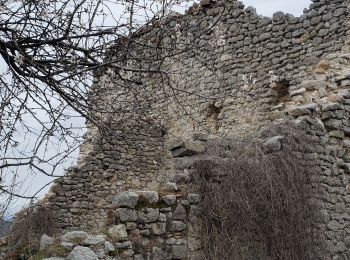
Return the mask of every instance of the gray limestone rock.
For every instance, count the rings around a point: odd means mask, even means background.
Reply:
[[[97,248],[99,249],[95,250],[95,252],[99,259],[105,259],[106,255],[106,254],[103,248]]]
[[[182,220],[186,219],[187,214],[186,211],[185,207],[183,205],[179,204],[175,209],[173,213],[173,219],[176,220]]]
[[[187,225],[182,221],[172,221],[171,224],[171,230],[177,232],[181,231],[186,229]]]
[[[108,234],[110,237],[114,242],[123,241],[127,240],[128,236],[125,225],[121,224],[117,225],[115,225],[109,228],[108,233]]]
[[[77,244],[81,242],[87,238],[88,236],[88,234],[86,232],[82,231],[71,231],[66,233],[61,237],[61,241],[64,242],[68,242],[70,243]]]
[[[300,84],[300,88],[304,88],[309,91],[316,90],[320,88],[326,88],[327,84],[325,81],[311,80],[305,80]]]
[[[61,242],[61,246],[67,250],[69,251],[73,249],[74,245],[73,243],[65,242]]]
[[[178,189],[178,187],[176,183],[171,182],[167,182],[165,185],[165,189],[169,191],[177,191]]]
[[[322,104],[322,111],[328,111],[341,109],[341,105],[338,103],[324,103],[326,104]]]
[[[165,203],[169,206],[173,205],[176,201],[176,195],[165,195],[167,196],[163,196],[162,199]]]
[[[98,256],[89,248],[87,247],[78,246],[74,248],[67,257],[66,260],[98,260]]]
[[[333,231],[336,231],[341,229],[341,226],[339,222],[335,220],[333,220],[329,222],[327,226],[328,228],[329,229]]]
[[[123,191],[125,192],[121,192],[112,198],[112,204],[117,206],[120,207],[124,207],[135,208],[135,207],[137,204],[139,197],[139,196],[137,193],[129,191]]]
[[[118,208],[116,211],[120,221],[123,222],[129,222],[136,221],[137,219],[137,214],[135,210],[133,210],[125,208]]]
[[[157,221],[159,217],[159,209],[149,208],[145,208],[147,209],[143,209],[139,211],[138,212],[138,219],[143,221],[147,223],[149,223]]]
[[[318,104],[312,103],[310,104],[298,106],[292,106],[288,108],[287,113],[292,116],[298,116],[307,115],[312,114],[310,113],[318,108]]]
[[[40,250],[44,250],[49,246],[53,244],[55,240],[53,237],[50,237],[45,234],[43,234],[40,240]]]
[[[158,223],[154,223],[150,226],[152,226],[152,232],[156,235],[161,235],[166,233],[166,223],[160,222],[156,222]]]
[[[281,140],[283,140],[284,136],[275,136],[268,139],[264,142],[264,146],[267,150],[269,152],[277,152],[281,150],[282,148],[282,144]]]
[[[165,214],[161,213],[160,212],[158,220],[161,222],[166,222],[167,218],[167,216]]]
[[[115,248],[113,244],[108,241],[106,241],[104,245],[105,251],[107,253],[116,251],[115,250]]]
[[[84,245],[90,246],[95,245],[101,244],[105,243],[106,239],[106,236],[104,235],[90,235],[81,243]]]
[[[326,128],[332,130],[336,130],[340,129],[342,125],[342,121],[337,119],[329,119],[325,121],[324,120],[324,124]]]
[[[158,203],[159,199],[158,192],[154,191],[141,191],[137,192],[139,196],[145,199],[148,203],[153,204]]]

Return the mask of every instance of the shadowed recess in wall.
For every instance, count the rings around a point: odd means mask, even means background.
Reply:
[[[273,89],[275,97],[276,101],[275,99],[276,104],[288,101],[289,97],[289,81],[285,79],[284,79],[277,82],[274,82],[273,86],[272,90]]]

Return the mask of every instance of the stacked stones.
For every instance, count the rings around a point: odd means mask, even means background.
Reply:
[[[118,223],[109,222],[107,231],[116,241],[111,240],[107,252],[120,252],[127,257],[141,257],[132,238],[143,237],[140,248],[151,254],[170,258],[182,255],[186,247],[197,251],[199,242],[191,223],[195,202],[185,196],[187,175],[185,163],[193,160],[186,155],[193,150],[201,150],[201,145],[172,147],[170,152],[163,146],[172,142],[175,136],[187,141],[195,131],[206,132],[214,135],[239,137],[252,132],[281,118],[291,117],[305,126],[305,131],[324,145],[312,155],[308,155],[316,164],[321,163],[320,182],[325,192],[318,197],[324,209],[323,227],[328,246],[329,259],[348,259],[349,238],[349,187],[348,180],[350,159],[349,114],[349,45],[346,41],[349,34],[348,0],[315,0],[300,18],[278,12],[271,18],[258,16],[253,8],[246,8],[238,0],[226,1],[202,1],[201,5],[190,9],[187,15],[168,18],[140,38],[140,42],[162,30],[164,43],[173,41],[174,34],[177,45],[185,48],[174,59],[164,62],[165,69],[171,78],[171,85],[159,88],[159,79],[152,75],[141,75],[142,86],[140,95],[147,94],[152,109],[143,109],[160,120],[167,133],[143,123],[128,126],[122,138],[117,134],[107,140],[94,129],[87,137],[78,166],[68,170],[64,178],[57,181],[45,203],[52,208],[59,231],[78,229],[101,231],[111,216],[117,216]],[[121,91],[112,83],[109,90],[102,81],[107,72],[95,81],[91,95],[96,102],[109,108],[117,104],[109,104],[105,97]],[[137,190],[160,190],[164,188],[180,188],[168,181],[182,181],[180,190],[171,195],[150,192],[138,193]],[[134,51],[141,54],[152,55],[144,49]],[[126,102],[132,108],[136,107],[133,102]],[[126,198],[134,203],[124,204]],[[125,190],[134,190],[134,193],[124,193]],[[172,156],[185,156],[173,160]],[[175,98],[167,94],[175,92]],[[143,56],[137,56],[141,61]]]
[[[195,131],[228,136],[233,135],[239,136],[256,131],[260,126],[269,124],[278,118],[284,117],[284,97],[273,87],[285,78],[292,95],[286,98],[296,102],[304,89],[294,89],[307,79],[313,79],[314,67],[324,56],[341,50],[345,42],[349,30],[348,17],[348,7],[345,0],[330,1],[316,0],[300,18],[278,12],[271,18],[258,16],[253,8],[246,8],[238,1],[214,1],[204,2],[184,16],[174,16],[161,22],[161,28],[156,26],[140,38],[141,42],[160,30],[163,34],[164,46],[176,35],[177,46],[183,46],[188,51],[183,51],[173,60],[166,60],[164,70],[169,72],[173,85],[159,87],[158,80],[155,75],[141,75],[142,87],[139,96],[147,96],[153,109],[144,109],[157,118],[156,122],[161,121],[166,134],[162,133],[159,128],[142,123],[128,126],[128,129],[115,129],[116,136],[103,139],[96,129],[91,130],[82,149],[82,157],[77,167],[68,170],[65,178],[57,181],[52,189],[48,202],[56,213],[55,220],[60,230],[76,227],[100,229],[107,218],[107,211],[111,209],[112,197],[120,191],[131,189],[140,190],[159,190],[169,181],[172,169],[171,155],[164,147],[164,143],[170,143],[174,136],[186,140]],[[93,100],[101,107],[113,108],[117,103],[108,104],[106,97],[123,91],[112,84],[105,85],[102,81],[111,76],[107,73],[96,79],[91,94]],[[150,55],[142,43],[143,49],[135,52],[141,55]],[[176,90],[175,98],[163,96]],[[131,101],[126,104],[133,108],[138,106]],[[188,46],[199,46],[194,49]],[[321,87],[320,92],[325,95]],[[173,76],[172,69],[176,70]]]
[[[149,134],[145,129],[134,128],[135,133],[131,136],[125,137],[125,140],[116,140],[108,141],[98,136],[94,136],[94,139],[89,139],[91,147],[87,150],[83,149],[84,155],[77,166],[69,168],[66,172],[66,177],[55,182],[48,196],[45,200],[49,202],[54,212],[61,212],[54,217],[59,229],[81,226],[81,228],[94,228],[98,230],[102,226],[106,219],[106,211],[111,209],[112,197],[119,192],[130,188],[139,189],[157,189],[163,181],[157,177],[161,160],[162,143],[157,132],[155,131]],[[133,146],[128,148],[129,145]]]
[[[157,191],[145,191],[133,192],[129,191],[120,193],[113,198],[113,204],[115,209],[110,215],[113,223],[106,223],[105,230],[107,234],[91,235],[83,231],[75,231],[67,232],[58,239],[56,239],[43,235],[41,239],[40,248],[43,251],[53,244],[57,243],[67,250],[66,257],[57,259],[75,260],[120,259],[136,260],[149,259],[188,259],[198,253],[196,250],[200,249],[200,243],[199,234],[196,238],[194,234],[199,232],[198,227],[199,223],[196,219],[195,213],[197,209],[197,205],[200,201],[200,196],[196,194],[190,194],[186,195],[179,193],[159,195]],[[187,240],[189,230],[191,230],[191,240]],[[50,259],[54,259],[55,255],[50,255]]]
[[[257,15],[253,8],[245,8],[239,1],[219,1],[214,4],[212,0],[209,4],[204,2],[195,11],[191,11],[192,17],[177,17],[169,21],[164,21],[162,29],[165,36],[170,41],[178,27],[180,32],[178,42],[186,46],[186,40],[195,45],[197,49],[192,49],[176,58],[176,62],[169,61],[169,74],[172,75],[171,67],[175,68],[173,83],[168,92],[174,89],[183,90],[176,93],[176,100],[167,99],[159,90],[154,78],[144,78],[143,83],[149,92],[157,93],[155,103],[157,115],[165,120],[166,124],[171,126],[166,130],[174,134],[184,136],[195,129],[202,131],[209,131],[221,134],[230,134],[234,131],[236,135],[241,135],[252,131],[276,118],[270,108],[281,103],[281,95],[271,86],[284,80],[292,87],[297,85],[303,80],[312,76],[313,67],[323,56],[341,49],[348,31],[347,17],[348,9],[345,1],[336,1],[331,4],[327,1],[313,1],[310,10],[306,10],[304,15],[297,17],[279,12],[271,19]],[[173,111],[168,113],[168,104],[172,107]]]
[[[316,66],[315,75],[315,79],[301,82],[294,90],[299,94],[292,96],[294,104],[287,105],[284,112],[294,117],[302,125],[308,134],[322,145],[314,154],[309,155],[315,165],[319,165],[321,170],[318,180],[320,191],[318,195],[318,202],[321,207],[320,229],[324,235],[327,246],[328,255],[330,259],[348,259],[350,256],[349,250],[350,244],[350,226],[349,222],[350,218],[350,185],[349,181],[350,173],[350,120],[350,94],[349,85],[350,69],[349,46],[347,43],[342,51],[328,56],[320,62],[322,66]]]

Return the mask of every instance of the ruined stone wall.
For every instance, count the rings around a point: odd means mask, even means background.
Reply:
[[[186,15],[173,17],[159,23],[140,39],[155,38],[155,31],[162,32],[162,44],[177,48],[161,53],[163,64],[161,68],[167,73],[166,84],[162,84],[162,78],[156,73],[136,73],[130,76],[140,78],[140,85],[134,86],[145,99],[140,100],[130,96],[130,92],[122,87],[111,72],[102,73],[97,79],[92,89],[92,98],[96,100],[96,114],[104,106],[111,109],[108,119],[115,126],[107,139],[92,126],[86,137],[77,166],[68,170],[65,177],[55,183],[46,200],[55,212],[56,221],[60,230],[75,229],[102,229],[108,221],[108,211],[114,211],[113,198],[123,190],[154,190],[179,189],[173,182],[186,177],[186,170],[178,175],[168,149],[181,149],[184,145],[174,142],[179,139],[189,142],[192,150],[200,150],[201,136],[193,138],[193,134],[204,133],[210,137],[239,137],[256,131],[260,128],[282,118],[297,118],[312,122],[307,129],[315,129],[315,122],[319,122],[322,131],[309,132],[324,144],[324,150],[315,153],[315,159],[323,163],[319,181],[325,192],[319,199],[324,207],[325,235],[328,242],[330,259],[348,259],[349,216],[348,155],[350,130],[348,101],[349,75],[349,2],[344,0],[315,0],[308,10],[299,18],[277,12],[272,18],[262,17],[256,14],[254,8],[245,8],[240,2],[232,0],[200,5],[192,8]],[[135,111],[147,115],[133,118]],[[182,185],[180,193],[185,194],[187,185]],[[117,113],[122,105],[124,114]]]
[[[153,83],[158,89],[152,90],[158,92],[157,98],[153,103],[164,102],[155,108],[157,114],[165,118],[162,123],[168,131],[168,135],[183,136],[187,133],[202,131],[222,135],[242,135],[270,122],[284,114],[279,113],[289,101],[296,102],[299,94],[294,92],[294,87],[304,80],[314,78],[315,66],[325,55],[339,51],[344,44],[349,27],[348,20],[348,8],[344,1],[315,1],[307,12],[299,18],[277,12],[272,19],[259,17],[252,8],[244,9],[242,3],[235,1],[226,1],[209,7],[201,7],[192,10],[192,15],[179,18],[165,25],[164,42],[169,41],[177,30],[177,46],[184,45],[185,52],[170,58],[167,68],[171,75],[170,85],[165,93],[159,90],[159,85]],[[165,96],[175,90],[174,96]],[[185,38],[190,43],[183,43]],[[169,35],[165,34],[168,28]],[[149,87],[146,80],[144,84]]]

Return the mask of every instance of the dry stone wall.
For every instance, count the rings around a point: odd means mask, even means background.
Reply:
[[[188,132],[203,131],[223,135],[243,135],[282,116],[278,111],[290,100],[289,89],[294,96],[293,88],[303,80],[314,78],[314,67],[324,55],[341,50],[349,30],[348,17],[348,8],[345,1],[314,1],[309,10],[299,18],[277,12],[272,19],[264,18],[256,14],[253,8],[245,8],[239,1],[224,1],[208,6],[204,4],[192,9],[189,15],[164,22],[160,29],[164,44],[175,40],[175,48],[184,49],[183,53],[173,56],[164,62],[169,66],[164,66],[170,77],[166,91],[159,89],[160,84],[156,77],[145,77],[142,83],[149,93],[157,93],[156,97],[148,100],[154,104],[152,112],[163,119],[161,123],[168,130],[168,135],[186,136]],[[173,96],[167,94],[175,91]]]
[[[97,77],[90,97],[95,100],[96,113],[101,113],[103,107],[115,109],[111,116],[107,117],[114,129],[107,138],[92,125],[81,150],[81,157],[77,166],[67,170],[65,177],[56,181],[44,202],[53,209],[59,230],[65,232],[72,229],[101,230],[108,223],[110,214],[118,211],[113,203],[123,191],[176,191],[184,197],[187,191],[186,181],[188,177],[186,167],[177,166],[180,160],[185,164],[188,156],[202,151],[202,141],[217,137],[236,138],[253,132],[280,119],[287,118],[300,122],[311,136],[319,141],[324,149],[314,152],[315,163],[321,162],[320,182],[323,191],[318,202],[323,205],[325,238],[328,242],[328,259],[349,259],[350,215],[349,179],[350,117],[350,95],[348,91],[350,84],[349,2],[345,0],[315,0],[302,16],[297,17],[279,12],[270,18],[258,16],[253,8],[245,8],[240,1],[205,1],[189,10],[185,15],[172,17],[157,24],[139,39],[152,39],[161,31],[163,45],[172,47],[171,51],[162,52],[158,61],[163,61],[161,68],[167,75],[166,84],[160,84],[159,73],[134,73],[130,78],[139,78],[140,82],[135,86],[143,100],[130,97],[130,93],[120,85],[113,71],[103,72]],[[142,120],[131,120],[135,111],[146,113]],[[171,153],[181,156],[182,160],[172,159]],[[121,106],[126,112],[122,115],[116,113]],[[134,46],[135,53],[141,52],[138,46]],[[184,236],[180,238],[187,241],[189,237]],[[117,49],[112,55],[118,55]],[[175,259],[187,259],[181,256]],[[154,54],[152,49],[148,55]]]
[[[112,220],[112,214],[117,221],[105,225],[104,233],[92,234],[82,231],[71,231],[66,233],[58,239],[49,238],[44,235],[41,240],[41,251],[45,252],[45,248],[55,243],[66,249],[65,255],[61,256],[60,260],[102,259],[106,260],[119,259],[188,259],[186,258],[194,259],[200,246],[199,223],[195,216],[200,198],[199,194],[190,194],[183,196],[177,193],[166,193],[160,194],[155,191],[146,191],[134,192],[126,191],[118,194],[113,201],[115,208],[114,212],[109,213]],[[50,254],[46,257],[58,257]],[[188,237],[190,237],[190,243],[188,243]]]

